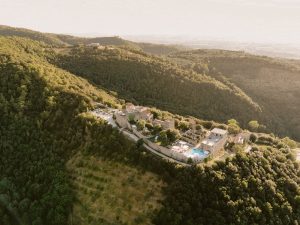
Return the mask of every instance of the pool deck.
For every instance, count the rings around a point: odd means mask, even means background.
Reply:
[[[196,159],[201,161],[205,159],[206,158],[208,158],[210,154],[205,153],[205,151],[199,148],[194,147],[188,150],[188,151],[184,153],[187,157],[189,157],[193,159]],[[195,153],[195,149],[197,151],[202,151],[201,154],[200,154],[196,152]]]

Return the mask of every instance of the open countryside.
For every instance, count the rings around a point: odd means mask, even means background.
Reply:
[[[292,0],[283,1],[275,0],[254,1],[218,0],[186,1],[88,0],[37,1],[0,0],[0,225],[300,225],[300,52],[300,2]]]

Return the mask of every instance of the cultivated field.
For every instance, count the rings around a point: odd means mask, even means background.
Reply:
[[[156,175],[148,172],[143,173],[139,170],[120,163],[105,160],[91,156],[85,156],[78,154],[68,162],[67,167],[71,177],[76,196],[75,202],[72,215],[70,219],[74,225],[87,224],[95,225],[112,224],[126,224],[130,225],[139,224],[151,224],[152,212],[160,207],[160,201],[162,198],[161,189],[164,185]]]

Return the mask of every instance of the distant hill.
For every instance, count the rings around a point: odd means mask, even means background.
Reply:
[[[171,45],[166,45],[146,43],[139,43],[126,40],[121,38],[117,36],[109,37],[96,37],[92,38],[82,37],[78,37],[70,35],[57,34],[49,33],[44,33],[28,29],[11,27],[2,25],[0,25],[0,36],[13,36],[24,37],[32,39],[32,40],[41,41],[47,44],[55,46],[60,46],[78,45],[82,44],[84,45],[94,43],[98,43],[102,45],[107,45],[126,46],[137,49],[142,50],[150,54],[154,54],[163,55],[172,53],[181,50],[186,49],[181,46]]]
[[[52,45],[56,45],[60,46],[62,45],[66,45],[67,43],[59,39],[56,34],[52,34],[44,33],[23,28],[18,28],[1,25],[0,26],[0,35],[3,36],[15,36],[29,38],[33,40],[44,42],[44,43]]]
[[[50,45],[59,46],[63,46],[83,44],[98,43],[104,45],[129,45],[133,47],[138,47],[132,42],[128,41],[116,36],[112,37],[101,37],[93,38],[75,37],[75,36],[59,34],[45,33],[40,32],[22,28],[17,28],[6,26],[0,25],[0,35],[3,36],[16,36],[29,38],[33,40],[40,41]]]
[[[195,50],[171,54],[169,58],[183,65],[187,68],[192,68],[193,70],[203,72],[203,65],[205,65],[206,73],[210,76],[222,81],[226,80],[233,83],[240,88],[257,103],[261,106],[264,114],[263,122],[274,131],[282,135],[288,135],[294,138],[300,139],[300,88],[300,61],[276,58],[278,59],[253,55],[242,52],[219,50]]]

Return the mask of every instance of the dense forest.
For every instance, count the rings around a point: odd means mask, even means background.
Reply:
[[[256,103],[238,89],[233,89],[229,86],[210,77],[190,71],[186,71],[163,59],[148,55],[139,51],[126,48],[112,48],[102,49],[79,46],[81,47],[67,48],[68,52],[64,51],[60,49],[59,54],[54,56],[53,62],[60,67],[82,77],[86,78],[90,81],[102,87],[116,92],[121,96],[132,102],[141,104],[154,106],[175,113],[187,115],[191,115],[211,120],[226,121],[233,117],[245,125],[252,119],[260,117],[260,110]]]
[[[299,164],[293,161],[292,156],[288,150],[268,148],[255,149],[247,154],[243,153],[239,153],[232,159],[228,158],[225,162],[218,162],[212,166],[196,167],[181,170],[166,191],[167,198],[164,202],[164,207],[159,213],[155,220],[157,224],[174,224],[178,225],[209,224],[282,224],[299,224],[300,220],[300,193]]]
[[[300,108],[300,74],[299,61],[295,60],[281,59],[275,59],[267,57],[253,55],[242,52],[219,50],[194,50],[170,54],[169,59],[175,61],[188,69],[192,69],[197,72],[202,72],[223,82],[227,83],[229,82],[241,89],[257,103],[259,104],[263,111],[263,122],[274,132],[281,135],[287,135],[299,140],[300,126],[300,116],[299,112]]]
[[[1,123],[0,136],[0,200],[1,204],[0,217],[0,224],[14,224],[18,221],[22,221],[22,224],[55,224],[59,225],[67,224],[67,219],[72,207],[73,195],[65,169],[66,160],[74,153],[81,150],[88,152],[96,151],[104,157],[107,153],[114,158],[116,152],[128,151],[128,159],[135,147],[116,130],[102,122],[88,117],[84,113],[94,100],[101,101],[116,106],[120,103],[113,97],[94,87],[87,82],[49,64],[39,56],[43,54],[44,46],[32,41],[17,38],[11,39],[0,38],[0,100],[1,110],[0,119]]]
[[[0,37],[0,206],[0,224],[49,225],[70,224],[69,217],[76,198],[66,166],[69,159],[80,152],[87,156],[95,156],[143,171],[150,171],[160,177],[166,184],[163,191],[162,207],[148,217],[157,225],[176,224],[300,224],[300,169],[289,149],[283,146],[254,148],[250,153],[238,153],[235,157],[208,166],[181,167],[173,165],[153,156],[142,147],[129,141],[115,129],[86,112],[93,107],[93,102],[102,102],[119,109],[124,102],[116,93],[112,92],[113,96],[92,83],[98,83],[114,92],[118,88],[122,90],[132,90],[132,95],[119,90],[118,94],[133,100],[137,87],[131,87],[126,80],[130,79],[139,81],[146,94],[138,101],[154,105],[155,99],[148,90],[150,79],[162,80],[155,89],[158,93],[166,95],[165,101],[174,99],[171,106],[160,103],[162,107],[171,109],[194,96],[192,92],[206,88],[201,94],[211,99],[206,103],[216,100],[215,106],[212,110],[217,110],[223,103],[216,101],[219,97],[229,105],[239,104],[249,110],[256,112],[255,104],[249,100],[244,101],[245,96],[240,96],[222,83],[196,73],[187,73],[163,60],[145,55],[140,52],[122,48],[106,49],[101,51],[79,47],[72,49],[74,56],[63,52],[58,56],[55,49],[44,43],[16,37],[10,38]],[[177,78],[183,80],[177,88],[185,88],[185,99],[175,99],[162,87],[172,81],[175,86]],[[72,64],[74,58],[86,70],[91,61],[97,65],[90,70],[92,77],[78,73],[79,68]],[[78,74],[87,78],[86,80],[56,66],[72,70],[71,65],[76,69]],[[103,217],[102,224],[113,224]],[[149,78],[142,82],[139,74]],[[132,77],[125,79],[129,74],[127,70],[133,73]],[[125,224],[117,218],[115,224]],[[196,99],[191,98],[193,104],[199,104]],[[123,76],[117,76],[120,68]],[[143,224],[140,219],[134,224]],[[63,64],[58,64],[59,59]]]
[[[71,180],[66,169],[66,162],[80,151],[85,155],[97,156],[103,159],[119,162],[119,169],[122,170],[122,164],[144,171],[153,171],[168,182],[174,174],[174,166],[152,156],[139,146],[137,146],[128,140],[114,128],[86,113],[89,108],[93,108],[93,102],[101,102],[114,107],[120,107],[123,100],[119,100],[100,89],[92,85],[85,80],[53,66],[46,61],[44,56],[49,54],[46,46],[40,43],[20,38],[6,38],[0,37],[0,118],[1,125],[0,136],[0,225],[19,224],[29,225],[52,224],[60,225],[69,223],[69,216],[72,211],[73,204],[76,198]],[[123,224],[121,221],[114,223],[102,217],[101,224]],[[147,221],[153,218],[148,216]]]

